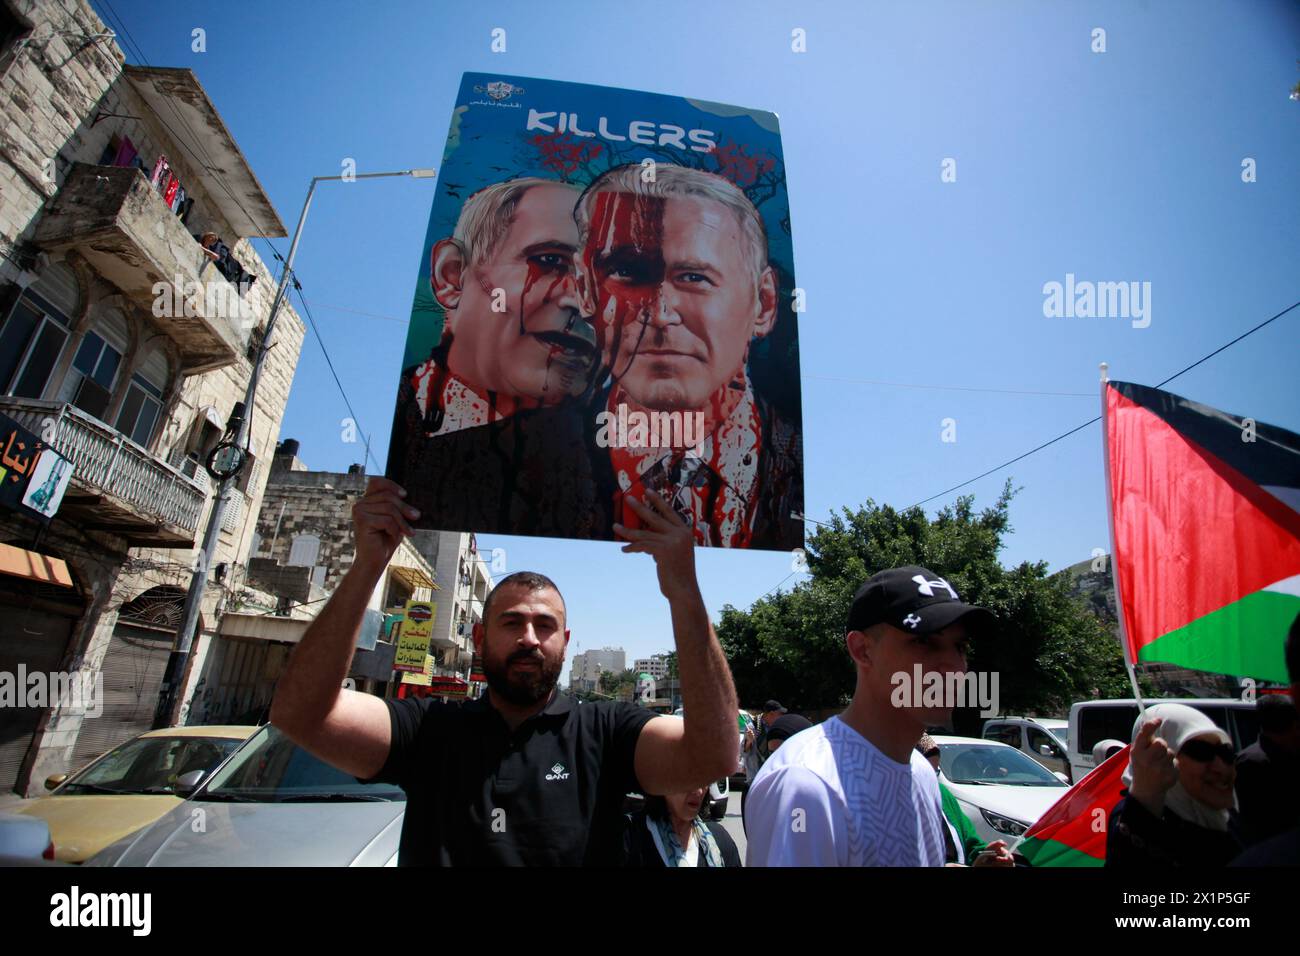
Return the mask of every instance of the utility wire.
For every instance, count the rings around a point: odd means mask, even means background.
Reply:
[[[938,385],[907,383],[868,379],[854,379],[809,375],[805,375],[803,380],[821,381],[851,384],[873,385],[893,387],[932,390],[953,390],[984,393],[1069,397],[1095,397],[1090,393],[1083,393],[1051,391],[989,388],[954,385]]]
[[[202,144],[202,140],[194,132],[171,98],[167,97],[165,102],[179,124],[184,128],[203,156],[198,155],[162,116],[158,117],[179,147],[199,166],[203,168],[230,198],[251,223],[257,224],[261,221],[252,215],[225,181],[224,177]],[[102,0],[107,11],[113,16],[120,28],[120,37],[141,64],[147,67],[151,66],[142,49],[128,30],[122,17],[117,13],[108,0]],[[269,246],[275,251],[275,247],[267,236],[258,236]]]
[[[1096,416],[1091,419],[983,473],[945,490],[915,503],[912,507],[922,505],[960,489],[972,483],[997,472],[1099,421],[1102,416]],[[1300,300],[1279,312],[1160,382],[1154,388],[1160,388],[1234,345],[1300,306]]]
[[[197,136],[171,100],[167,98],[166,102],[179,123],[183,126],[203,154],[201,159],[166,121],[160,117],[173,139],[190,157],[197,164],[201,165],[230,197],[250,222],[258,222],[257,218],[251,215],[220,174]],[[295,274],[292,278],[294,287],[344,402],[354,422],[361,428],[359,420],[346,393]],[[105,7],[115,19],[121,30],[121,35],[139,61],[146,67],[150,65],[141,48],[127,28],[123,19],[116,11],[108,0],[103,0]],[[274,257],[285,267],[285,261],[269,238],[261,236],[271,250]],[[370,451],[370,436],[363,431],[363,436],[366,440],[366,457],[379,470],[379,466]]]
[[[993,468],[916,503],[905,510],[925,504],[991,475],[1040,451],[1099,421],[1101,416],[1095,417]],[[1155,387],[1159,389],[1299,307],[1299,300],[1158,383]],[[794,515],[802,520],[824,527],[829,525],[803,515]],[[774,587],[760,596],[759,600],[778,588],[792,576],[793,572]]]
[[[353,421],[365,440],[366,456],[369,461],[374,464],[377,471],[382,471],[370,451],[370,436],[361,427],[359,418],[354,411],[312,314],[310,307],[303,294],[301,286],[295,275],[290,277],[294,288],[303,307],[335,382]]]

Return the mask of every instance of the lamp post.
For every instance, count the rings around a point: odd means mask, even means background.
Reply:
[[[197,625],[209,569],[216,551],[221,525],[236,488],[238,475],[245,465],[248,441],[257,390],[266,356],[273,343],[273,335],[280,310],[287,293],[293,265],[305,222],[317,183],[324,181],[345,181],[402,176],[417,178],[434,178],[437,171],[431,168],[415,168],[401,171],[313,177],[293,235],[290,248],[267,320],[266,330],[256,356],[242,404],[237,403],[229,421],[227,435],[214,451],[213,465],[220,461],[229,462],[231,469],[209,470],[218,481],[216,494],[187,593],[181,620],[163,678],[152,727],[158,729],[169,727],[177,716],[181,689]]]

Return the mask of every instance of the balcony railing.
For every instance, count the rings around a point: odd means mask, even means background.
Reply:
[[[60,508],[59,517],[79,524],[83,529],[111,531],[133,544],[166,547],[187,547],[193,544],[206,498],[205,489],[117,431],[75,407],[58,402],[0,397],[0,410],[29,430],[50,439],[52,449],[73,464],[73,477]]]

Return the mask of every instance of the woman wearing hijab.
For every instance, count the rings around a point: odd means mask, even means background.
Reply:
[[[735,842],[721,825],[701,820],[699,814],[706,792],[704,787],[686,793],[646,797],[644,809],[630,815],[625,841],[626,865],[633,867],[741,867],[742,863]]]
[[[1126,789],[1110,817],[1107,839],[1106,865],[1116,867],[1224,866],[1241,852],[1242,844],[1236,833],[1235,753],[1229,736],[1200,711],[1182,704],[1159,704],[1148,708],[1135,723],[1129,765],[1122,778]]]

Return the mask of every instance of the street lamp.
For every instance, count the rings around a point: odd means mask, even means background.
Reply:
[[[235,480],[246,462],[246,454],[231,456],[237,460],[237,466],[220,480],[204,534],[202,549],[193,571],[175,644],[170,654],[161,687],[152,727],[156,730],[171,726],[179,701],[179,692],[192,645],[210,565],[215,554],[220,528],[235,487]],[[272,344],[274,329],[287,289],[306,218],[317,183],[324,181],[346,181],[403,176],[420,179],[436,177],[434,168],[414,168],[400,171],[313,177],[295,230],[247,387],[242,407],[237,405],[230,424],[231,435],[229,445],[246,453],[256,394],[265,358]]]

